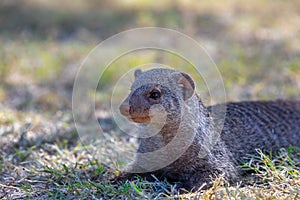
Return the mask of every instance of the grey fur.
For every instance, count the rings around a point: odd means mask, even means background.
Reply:
[[[137,152],[141,153],[154,151],[169,143],[176,135],[179,131],[192,132],[195,136],[189,148],[174,162],[167,166],[152,172],[141,174],[147,176],[152,173],[159,178],[166,178],[171,181],[176,181],[180,182],[179,186],[188,189],[200,187],[205,182],[209,182],[210,176],[223,174],[226,179],[230,181],[235,181],[239,179],[239,172],[237,168],[248,154],[254,154],[256,149],[261,149],[265,151],[276,151],[283,147],[296,146],[300,146],[300,101],[285,101],[281,100],[273,101],[264,101],[242,102],[222,104],[206,107],[202,103],[200,98],[194,93],[188,100],[184,99],[184,95],[186,87],[178,83],[178,79],[183,75],[193,84],[193,80],[186,74],[182,74],[174,70],[158,68],[143,72],[139,71],[136,74],[136,79],[132,86],[131,93],[123,103],[130,105],[130,115],[139,115],[149,114],[148,109],[152,104],[148,106],[148,93],[151,87],[158,87],[164,92],[160,98],[159,104],[163,106],[167,114],[166,123],[158,134],[152,137],[142,139]],[[221,132],[220,137],[216,138],[213,132],[214,124],[218,123],[219,119],[211,117],[211,110],[221,108],[226,105],[226,116],[223,128]],[[179,130],[179,121],[183,128]],[[138,156],[135,163],[139,162]],[[184,119],[180,118],[184,115]],[[211,140],[215,140],[213,144]]]

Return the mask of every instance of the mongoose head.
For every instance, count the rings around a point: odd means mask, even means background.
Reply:
[[[181,118],[181,114],[184,102],[191,98],[195,92],[195,84],[192,78],[188,74],[174,70],[159,68],[158,68],[143,72],[140,70],[135,70],[135,80],[131,88],[131,92],[119,107],[121,114],[131,121],[144,124],[155,122],[159,122],[163,119],[167,120],[167,123],[171,121],[177,123]]]

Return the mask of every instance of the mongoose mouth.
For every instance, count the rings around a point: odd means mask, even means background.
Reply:
[[[125,103],[124,103],[120,105],[119,110],[120,108],[120,113],[124,116],[130,121],[132,121],[138,123],[150,123],[151,121],[151,116],[146,112],[147,113],[142,113],[132,112],[131,106],[129,104]]]
[[[143,117],[141,116],[136,116],[134,117],[130,116],[129,115],[128,120],[138,123],[150,123],[151,122],[151,118],[148,116]]]

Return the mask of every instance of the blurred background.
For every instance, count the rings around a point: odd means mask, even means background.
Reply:
[[[75,75],[80,64],[89,51],[100,42],[113,35],[132,28],[151,26],[165,27],[177,30],[190,36],[203,45],[216,63],[225,83],[228,100],[264,99],[285,98],[296,99],[300,95],[300,2],[296,0],[286,1],[261,1],[257,0],[240,2],[234,0],[212,1],[179,0],[173,1],[169,0],[158,2],[142,0],[91,0],[85,1],[79,0],[53,1],[41,0],[1,0],[0,7],[0,98],[1,106],[13,108],[20,110],[32,110],[51,113],[70,108],[72,87]],[[106,101],[105,94],[115,83],[118,77],[118,69],[123,69],[133,64],[138,65],[146,62],[138,57],[122,61],[122,66],[114,66],[106,72],[100,81],[103,85],[99,91],[99,107]],[[157,55],[153,55],[149,60],[157,60]],[[177,59],[172,62],[176,66]]]

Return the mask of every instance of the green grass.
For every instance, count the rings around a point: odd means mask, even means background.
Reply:
[[[51,1],[29,0],[25,2],[13,0],[0,2],[0,18],[0,22],[0,199],[28,198],[33,199],[70,199],[74,198],[89,199],[95,198],[112,199],[161,199],[165,198],[179,199],[300,199],[300,159],[298,150],[291,148],[272,154],[264,154],[260,151],[240,168],[253,174],[241,184],[231,185],[221,177],[215,178],[211,188],[193,193],[179,195],[168,182],[148,182],[138,177],[134,180],[117,184],[110,181],[125,164],[120,155],[125,152],[131,152],[136,144],[122,134],[108,112],[111,94],[119,78],[130,69],[145,63],[161,62],[172,67],[176,66],[191,74],[200,86],[198,90],[204,100],[209,99],[202,78],[197,76],[190,64],[176,56],[162,52],[142,52],[124,56],[113,62],[100,79],[97,91],[88,91],[87,99],[96,97],[96,110],[107,117],[105,133],[99,137],[98,146],[81,144],[74,126],[71,109],[71,99],[73,83],[78,68],[89,51],[101,41],[117,33],[131,28],[147,26],[159,26],[176,29],[187,34],[201,43],[207,50],[217,65],[223,78],[228,101],[267,99],[299,99],[300,92],[299,2],[295,0],[287,2],[247,1],[242,4],[225,0],[221,3],[215,0],[203,2],[197,1],[165,1],[161,2],[141,1],[74,1]],[[118,97],[130,90],[122,85],[116,91]],[[213,81],[216,77],[203,77]]]
[[[294,148],[284,149],[278,154],[265,154],[260,151],[255,155],[251,156],[251,160],[241,168],[252,173],[248,180],[244,180],[243,184],[231,185],[221,177],[215,178],[211,188],[193,193],[179,194],[174,190],[174,186],[166,182],[149,182],[138,177],[134,180],[121,183],[113,183],[110,181],[118,172],[112,163],[108,165],[98,160],[93,160],[86,151],[86,147],[82,147],[79,143],[70,149],[66,147],[60,147],[55,144],[50,144],[31,150],[38,150],[38,152],[29,155],[23,152],[17,152],[17,155],[21,157],[16,164],[7,153],[2,154],[0,162],[0,173],[4,173],[1,179],[8,178],[7,173],[12,169],[17,169],[17,176],[15,181],[8,183],[2,180],[1,185],[2,189],[18,188],[18,192],[15,192],[13,196],[8,194],[6,198],[22,198],[29,197],[33,198],[37,195],[41,198],[69,199],[72,198],[89,198],[94,197],[108,199],[131,199],[174,198],[184,199],[188,198],[215,199],[240,199],[244,198],[259,199],[295,199],[299,198],[300,192],[300,181],[299,150]],[[90,152],[93,147],[89,146]]]

